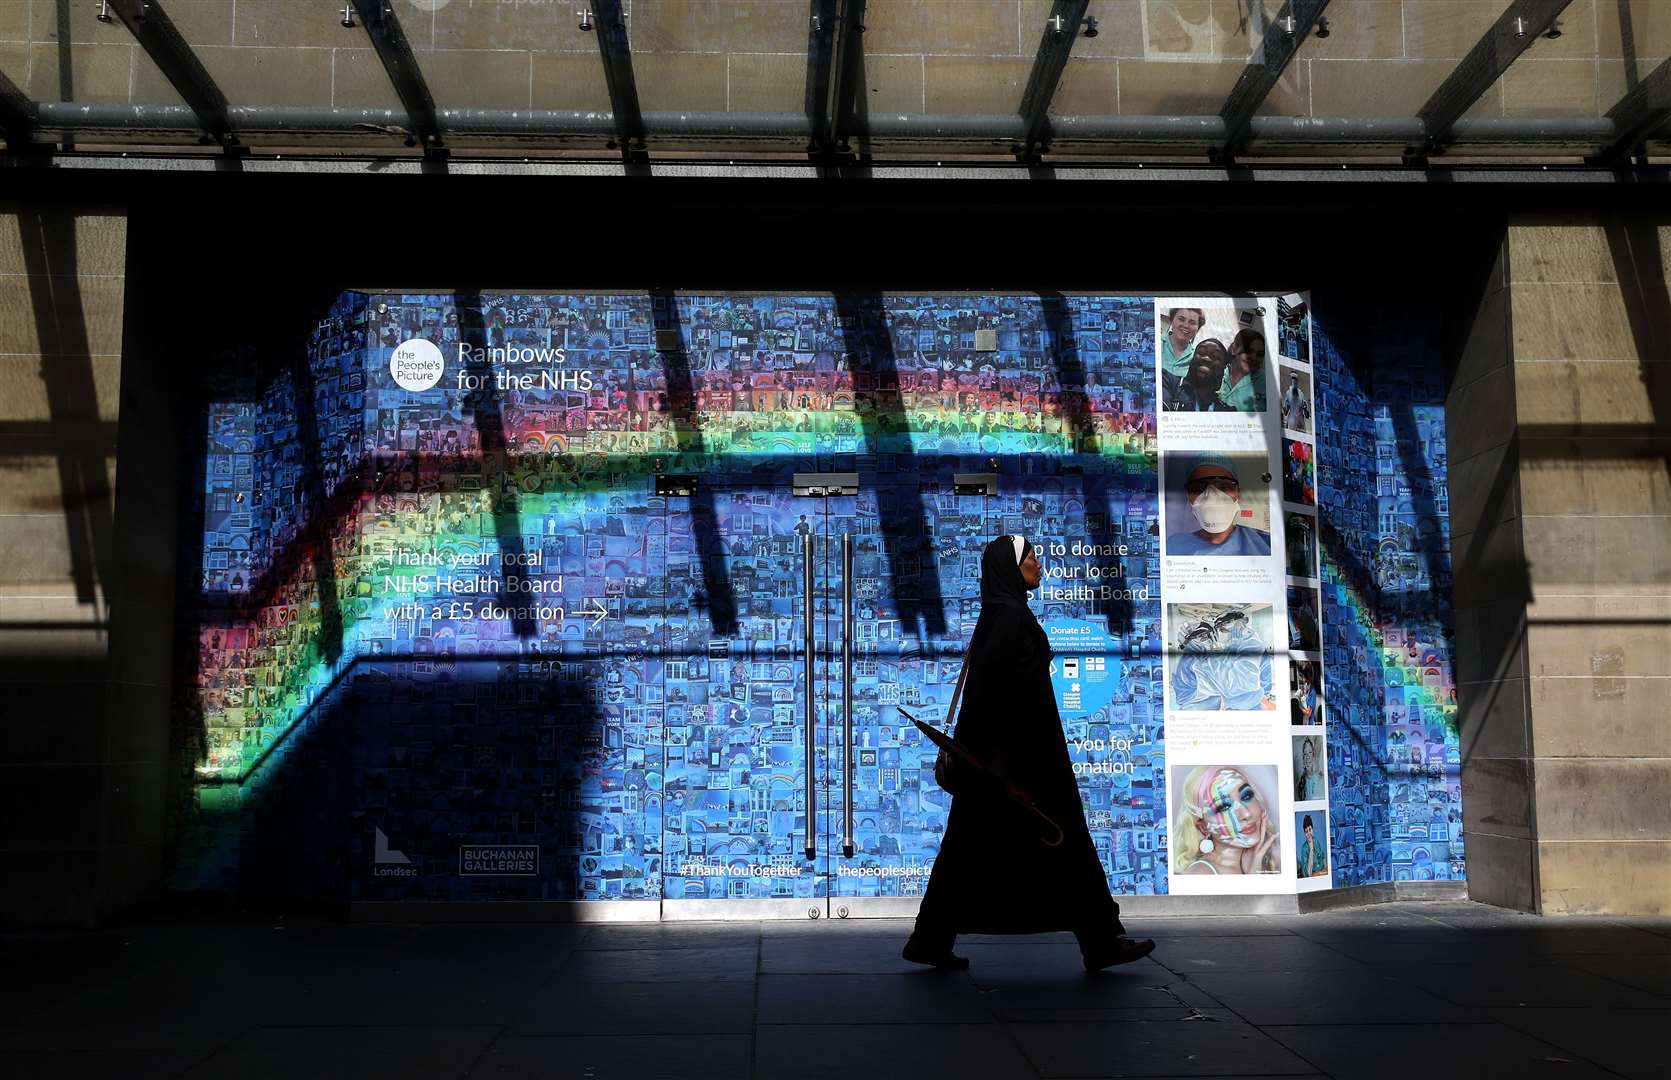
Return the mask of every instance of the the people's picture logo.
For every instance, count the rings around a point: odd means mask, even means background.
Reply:
[[[390,360],[390,374],[400,388],[408,391],[419,392],[431,389],[439,383],[444,373],[445,363],[442,353],[434,343],[422,338],[414,338],[403,342],[393,350]]]

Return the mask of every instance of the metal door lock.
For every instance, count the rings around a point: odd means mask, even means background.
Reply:
[[[859,491],[859,473],[795,473],[792,479],[792,493],[799,497],[825,497],[856,496]]]
[[[808,915],[809,919],[816,920],[820,917],[821,913],[819,908],[815,907],[808,908]]]
[[[845,919],[849,917],[849,908],[846,906],[840,906],[837,910],[838,918]]]

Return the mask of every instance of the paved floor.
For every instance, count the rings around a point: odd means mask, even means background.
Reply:
[[[879,922],[555,926],[543,925],[351,926],[299,920],[137,924],[84,935],[0,935],[0,1075],[16,1077],[397,1077],[726,1078],[928,1078],[1252,1076],[1581,1078],[1671,1076],[1671,920],[1543,920],[1464,903],[1389,905],[1305,916],[1133,920],[1135,932],[1159,939],[1152,959],[1091,977],[1081,972],[1071,937],[966,938],[967,974],[916,969],[897,958],[907,923]]]

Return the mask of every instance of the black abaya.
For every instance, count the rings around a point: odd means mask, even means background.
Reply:
[[[1088,830],[1048,672],[1050,653],[1046,636],[1030,609],[1011,537],[992,540],[983,553],[980,614],[966,661],[968,674],[954,735],[978,757],[1000,769],[1062,827],[1064,841],[1055,849],[1042,845],[1036,819],[985,791],[973,791],[953,798],[947,829],[919,910],[918,929],[942,938],[959,933],[1017,934],[1067,930],[1079,933],[1082,946],[1103,942],[1124,932]]]

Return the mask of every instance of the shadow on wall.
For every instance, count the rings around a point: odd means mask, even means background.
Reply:
[[[1315,366],[1322,373],[1319,447],[1319,529],[1323,561],[1324,651],[1332,841],[1337,883],[1462,879],[1461,761],[1455,690],[1444,390],[1438,359],[1443,347],[1439,310],[1413,320],[1402,309],[1320,290],[1315,299]]]
[[[73,211],[37,210],[17,214],[24,265],[30,295],[32,322],[39,339],[40,378],[48,413],[45,423],[33,420],[7,421],[0,453],[49,451],[54,456],[58,480],[58,499],[43,501],[62,508],[75,598],[83,605],[99,603],[106,588],[113,533],[113,499],[109,463],[115,452],[115,424],[102,422],[94,363],[78,264],[76,216]]]
[[[0,230],[16,227],[20,261],[5,266],[12,289],[27,293],[27,309],[10,311],[6,336],[17,354],[0,360],[0,415],[0,547],[8,556],[0,570],[0,740],[0,764],[6,764],[7,810],[0,825],[6,848],[23,853],[0,916],[37,924],[94,920],[99,908],[131,883],[111,880],[99,862],[106,846],[150,841],[153,821],[143,814],[110,826],[98,790],[113,779],[111,757],[155,760],[146,737],[108,725],[111,608],[122,596],[115,550],[113,478],[118,450],[117,375],[120,369],[120,239],[126,223],[106,212],[97,228],[74,210],[23,208],[0,216]]]
[[[179,861],[195,870],[193,891],[248,902],[340,910],[341,903],[364,901],[474,901],[656,898],[660,885],[660,803],[650,784],[661,763],[642,760],[619,777],[608,778],[606,764],[620,752],[621,723],[607,723],[598,688],[608,685],[610,662],[527,656],[515,660],[427,653],[354,659],[274,753],[243,778],[202,783],[200,821],[180,837]],[[602,798],[603,783],[615,791],[616,813],[586,812],[581,805]]]

